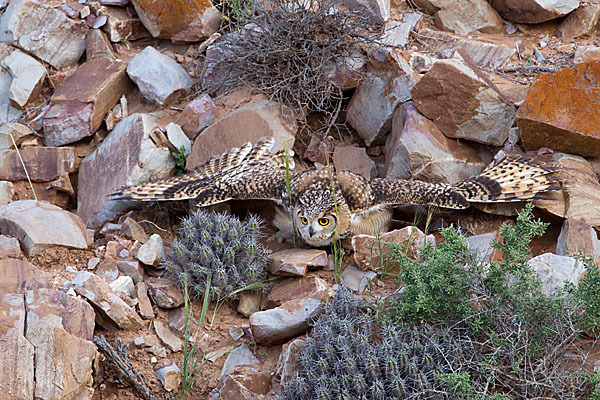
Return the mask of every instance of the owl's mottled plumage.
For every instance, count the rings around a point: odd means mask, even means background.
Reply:
[[[353,234],[382,232],[388,229],[391,218],[390,206],[401,204],[429,205],[455,209],[465,209],[473,202],[506,202],[543,199],[542,192],[561,188],[556,186],[552,168],[545,168],[523,157],[509,156],[495,165],[490,166],[479,175],[453,185],[427,183],[423,181],[377,178],[370,181],[359,175],[345,171],[335,172],[329,169],[309,170],[290,174],[290,199],[286,185],[285,154],[281,152],[272,155],[270,151],[274,143],[273,138],[261,140],[254,146],[249,143],[212,159],[192,172],[180,177],[126,188],[114,194],[118,198],[151,201],[187,199],[196,199],[199,206],[206,206],[230,200],[257,199],[267,199],[281,201],[284,206],[292,205],[292,211],[278,212],[274,222],[281,229],[291,231],[291,225],[308,245],[325,246],[337,237],[343,238]],[[293,169],[293,160],[289,151],[288,166]]]

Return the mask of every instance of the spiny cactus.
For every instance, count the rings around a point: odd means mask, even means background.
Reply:
[[[231,215],[200,210],[185,219],[178,231],[178,239],[173,242],[170,256],[163,262],[163,267],[172,274],[181,285],[188,284],[192,295],[199,297],[203,296],[209,277],[211,282],[210,299],[215,300],[230,295],[237,290],[262,281],[264,277],[268,251],[257,240],[260,236],[262,220],[254,215],[243,222]]]
[[[334,299],[327,304],[324,311],[314,324],[311,335],[306,339],[306,346],[300,356],[300,366],[297,378],[284,385],[284,399],[289,400],[320,399],[411,399],[415,398],[442,399],[452,398],[443,390],[443,383],[436,378],[436,374],[451,372],[450,360],[459,350],[458,338],[442,329],[424,326],[410,326],[401,324],[378,326],[368,304],[353,296],[349,290],[341,288]]]

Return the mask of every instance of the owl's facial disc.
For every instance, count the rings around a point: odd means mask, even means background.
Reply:
[[[317,215],[313,215],[305,210],[299,209],[295,212],[296,227],[299,234],[306,243],[312,246],[325,246],[331,243],[331,239],[335,232],[336,222],[335,215],[325,215],[324,213],[320,213]]]

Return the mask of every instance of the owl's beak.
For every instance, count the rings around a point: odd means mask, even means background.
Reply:
[[[314,233],[314,230],[312,226],[310,226],[309,229],[309,236],[312,237]]]

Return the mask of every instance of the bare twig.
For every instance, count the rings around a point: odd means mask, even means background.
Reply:
[[[545,66],[532,65],[528,66],[519,66],[501,67],[496,69],[496,71],[505,73],[524,72],[533,73],[537,72],[550,73],[556,72],[558,69],[553,66]]]

